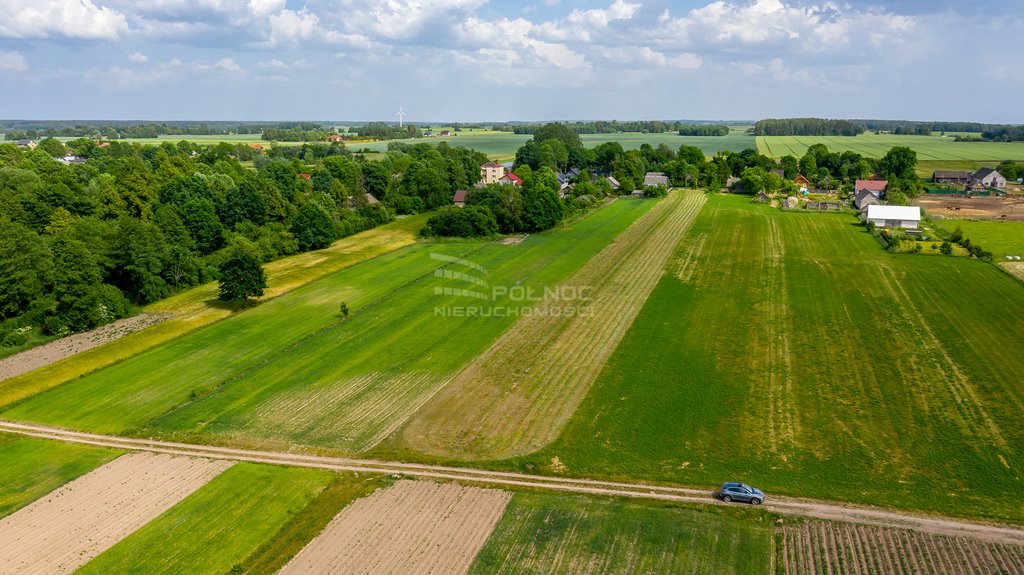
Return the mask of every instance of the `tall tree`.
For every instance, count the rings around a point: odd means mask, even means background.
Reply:
[[[235,248],[219,267],[220,276],[219,281],[219,299],[229,301],[245,300],[251,297],[259,297],[263,295],[267,285],[266,275],[258,257],[246,249]]]

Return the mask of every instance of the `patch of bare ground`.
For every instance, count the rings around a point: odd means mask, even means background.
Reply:
[[[1005,262],[998,264],[1004,269],[1019,280],[1024,281],[1024,262]]]
[[[136,316],[125,318],[87,332],[73,334],[0,360],[0,381],[15,377],[118,339],[166,320],[171,315],[165,314],[141,314]]]
[[[37,501],[0,521],[0,575],[54,575],[72,572],[170,508],[231,466],[232,462],[146,453],[137,453],[123,456],[104,466],[63,486]]]
[[[586,296],[586,300],[562,301],[551,296],[507,330],[497,342],[461,372],[414,416],[402,432],[402,441],[409,447],[429,454],[468,459],[499,459],[530,453],[555,439],[628,329],[663,274],[668,260],[705,201],[705,194],[695,191],[676,191],[633,224],[562,285]],[[573,313],[564,312],[568,305]]]
[[[802,575],[810,573],[818,575],[936,575],[956,574],[965,575],[1024,575],[1024,545],[986,541],[968,537],[933,534],[898,528],[867,526],[844,523],[810,521],[785,528],[783,541],[785,570],[788,575]]]
[[[946,218],[995,219],[1015,221],[1024,221],[1024,211],[1021,207],[1022,203],[1019,197],[1006,196],[974,197],[933,195],[923,194],[913,201],[932,216],[940,216]]]
[[[422,481],[405,480],[351,504],[335,517],[326,529],[281,570],[280,575],[372,574],[377,575],[456,575],[466,573],[504,512],[512,494],[504,491]]]

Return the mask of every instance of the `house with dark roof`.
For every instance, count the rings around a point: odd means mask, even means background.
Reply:
[[[863,210],[869,205],[878,204],[880,200],[871,190],[862,190],[856,193],[854,201],[854,204],[856,208]]]
[[[442,130],[439,135],[441,137],[450,137],[452,134],[450,130]]]
[[[756,199],[759,203],[770,203],[771,199],[769,195],[762,191],[757,194]]]
[[[18,139],[16,142],[16,146],[22,148],[27,148],[33,150],[37,147],[37,143],[33,140],[29,139]]]
[[[933,172],[932,182],[939,184],[967,184],[971,177],[971,173],[966,171],[937,170]]]
[[[785,173],[783,169],[774,169],[770,170],[770,172],[775,174],[784,179],[785,177]]]
[[[513,185],[517,187],[522,187],[523,183],[521,179],[515,174],[511,172],[505,174],[499,179],[497,183],[504,185]]]
[[[646,197],[645,191],[641,190],[635,190],[631,192],[631,197],[636,198],[642,198]]]
[[[979,182],[987,187],[1000,189],[1005,188],[1007,181],[1005,177],[1001,175],[998,171],[992,168],[982,168],[972,174],[970,181],[967,183]]]
[[[643,185],[644,187],[662,185],[668,188],[669,184],[668,176],[665,173],[657,172],[647,172],[644,178]]]
[[[466,190],[456,190],[453,195],[453,204],[458,207],[464,207],[465,203],[467,192]]]

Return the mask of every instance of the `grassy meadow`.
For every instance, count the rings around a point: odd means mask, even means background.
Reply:
[[[970,220],[947,219],[938,223],[944,228],[951,232],[959,227],[965,236],[993,253],[996,260],[1001,260],[1006,255],[1024,256],[1024,222],[1016,221]],[[1018,209],[1024,212],[1024,205]]]
[[[919,161],[977,161],[998,162],[1004,160],[1024,160],[1024,142],[956,142],[953,137],[897,135],[865,133],[854,137],[845,136],[757,136],[756,147],[760,153],[777,158],[787,155],[802,157],[810,146],[818,143],[825,144],[832,152],[852,151],[869,158],[880,158],[894,146],[906,146],[916,150]],[[943,167],[943,169],[959,169],[956,167]]]
[[[292,520],[317,500],[317,495],[332,482],[334,474],[330,471],[275,467],[248,463],[237,463],[184,500],[92,560],[76,572],[81,575],[117,573],[128,574],[188,574],[227,573],[236,565],[240,565],[266,542],[272,540]]]
[[[70,481],[95,469],[118,457],[122,453],[116,450],[64,443],[0,433],[0,519],[11,514]]]
[[[554,575],[584,573],[595,575],[643,575],[653,573],[683,573],[752,575],[770,573],[772,561],[772,533],[770,524],[763,515],[745,514],[742,518],[710,511],[698,511],[625,501],[548,494],[516,493],[471,569],[469,575]]]
[[[1014,498],[993,498],[991,494],[1024,486],[1021,474],[1024,431],[1020,414],[1024,409],[1024,357],[1005,338],[1024,331],[1024,316],[1006,311],[1024,309],[1024,289],[990,264],[966,259],[889,255],[847,215],[782,213],[737,197],[713,196],[681,245],[674,262],[557,441],[536,454],[517,461],[519,467],[620,479],[638,478],[690,485],[714,485],[726,480],[744,481],[777,493],[896,506],[967,516],[984,516],[1021,522],[1024,510]]]

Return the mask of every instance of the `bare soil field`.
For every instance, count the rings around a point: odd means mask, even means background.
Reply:
[[[408,447],[431,454],[466,459],[500,459],[532,452],[554,440],[567,419],[571,416],[664,272],[669,257],[705,202],[704,193],[678,190],[636,222],[560,287],[557,297],[549,297],[535,306],[533,314],[521,318],[489,349],[465,369],[417,413],[403,432],[402,440]]]
[[[783,556],[786,574],[797,575],[811,574],[820,575],[983,575],[993,574],[1010,575],[1024,574],[1024,546],[983,541],[970,538],[927,534],[903,529],[814,521],[784,529]]]
[[[351,504],[335,517],[326,529],[281,570],[280,575],[372,574],[377,575],[455,575],[467,573],[473,561],[503,514],[511,494],[503,491],[421,481],[405,480]]]
[[[1024,201],[1019,197],[975,197],[951,196],[922,194],[913,202],[933,216],[940,216],[944,218],[997,219],[1012,221],[1024,221]]]
[[[0,521],[0,575],[54,575],[72,572],[170,508],[231,466],[230,462],[145,453],[137,453],[124,456],[92,472],[73,481]]]
[[[1005,262],[998,264],[1002,267],[1012,275],[1024,282],[1024,262],[1014,262],[1010,263]]]
[[[170,317],[166,314],[143,314],[125,318],[90,331],[71,335],[0,360],[0,381],[17,376],[118,339],[161,322]]]

